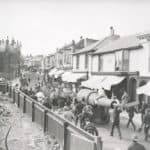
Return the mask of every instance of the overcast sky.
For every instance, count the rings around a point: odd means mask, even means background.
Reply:
[[[150,31],[150,0],[0,0],[0,35],[2,39],[7,36],[12,37],[21,41],[23,45],[22,50],[22,54],[46,54],[51,53],[55,51],[57,47],[59,48],[66,43],[70,43],[73,39],[78,41],[80,36],[91,38],[100,39],[110,34],[109,27],[114,26],[116,34],[124,35],[133,34],[140,32],[146,31]]]

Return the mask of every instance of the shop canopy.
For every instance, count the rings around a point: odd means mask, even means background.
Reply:
[[[63,73],[62,76],[62,80],[65,81],[66,81],[68,77],[72,72],[67,71]]]
[[[68,75],[67,75],[63,78],[62,79],[63,81],[71,83],[75,83],[80,79],[86,79],[86,74],[84,73],[76,73],[70,72],[72,73],[68,73]]]
[[[57,69],[55,68],[51,70],[48,74],[49,76],[53,76],[57,71]]]
[[[111,90],[111,86],[119,84],[119,83],[125,79],[125,77],[115,76],[92,76],[89,80],[82,82],[82,83],[81,85],[85,87],[87,87],[93,89],[99,89],[103,88],[107,90]]]
[[[107,76],[107,79],[106,77],[102,83],[101,82],[101,87],[107,90],[111,90],[111,86],[116,85],[123,81],[125,78],[125,77],[120,76],[122,77],[118,76]]]
[[[106,76],[92,76],[89,80],[85,81],[82,82],[81,86],[93,89],[101,89],[101,83],[108,77]]]
[[[144,94],[150,96],[150,82],[146,83],[148,84],[142,86],[138,88],[137,89],[137,94]]]
[[[64,72],[64,70],[58,70],[54,73],[54,77],[57,78],[61,76]]]

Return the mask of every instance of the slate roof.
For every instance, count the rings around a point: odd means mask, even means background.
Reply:
[[[99,48],[94,54],[98,54],[111,52],[123,49],[128,49],[128,50],[136,48],[138,48],[142,47],[142,45],[139,39],[135,36],[124,36],[126,37],[122,37],[116,40],[112,41],[104,46]]]
[[[101,40],[97,41],[92,44],[91,44],[86,47],[82,49],[77,52],[73,53],[73,55],[78,54],[85,53],[89,52],[94,51],[102,47],[112,41],[116,40],[121,36],[117,35],[113,35],[113,36],[106,37]]]

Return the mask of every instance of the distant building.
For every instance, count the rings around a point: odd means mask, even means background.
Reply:
[[[13,38],[10,42],[7,36],[7,38],[5,41],[4,39],[0,40],[0,75],[5,77],[9,79],[12,79],[18,76],[20,72],[21,58],[21,46],[22,46],[20,42],[17,41],[17,43]]]
[[[42,69],[43,55],[39,55],[33,56],[31,55],[24,58],[24,66],[28,67],[26,68],[33,70],[31,69],[41,70]]]

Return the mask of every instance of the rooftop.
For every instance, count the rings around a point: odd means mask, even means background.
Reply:
[[[98,41],[95,41],[95,42],[91,44],[86,47],[85,46],[82,50],[81,48],[78,52],[73,53],[74,55],[77,54],[85,53],[93,51],[95,51],[100,48],[106,45],[110,42],[116,40],[121,36],[118,35],[111,35],[113,36],[109,36],[102,39]]]
[[[129,49],[127,50],[131,49],[138,48],[142,47],[141,41],[135,36],[126,36],[124,37],[119,38],[116,40],[114,40],[110,42],[106,45],[102,47],[101,47],[93,54],[98,54],[111,52],[123,49]]]

